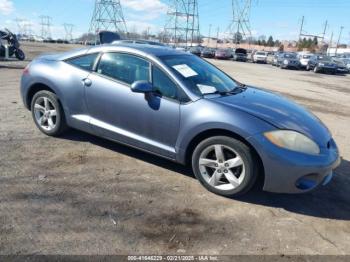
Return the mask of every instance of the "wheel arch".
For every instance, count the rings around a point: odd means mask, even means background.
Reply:
[[[26,104],[28,109],[31,110],[31,104],[32,100],[36,93],[37,93],[40,91],[49,91],[57,95],[57,94],[54,89],[53,89],[49,86],[46,84],[40,83],[36,83],[32,85],[31,85],[27,93],[26,100]]]
[[[265,179],[265,171],[262,159],[257,150],[243,137],[232,131],[224,129],[208,129],[210,130],[206,130],[199,133],[194,137],[192,139],[187,146],[185,152],[185,157],[184,161],[186,165],[190,165],[193,152],[198,144],[204,140],[211,137],[216,136],[226,136],[231,137],[240,141],[249,147],[252,151],[254,156],[258,163],[258,181],[255,183],[259,183],[259,186],[263,187],[262,186]]]

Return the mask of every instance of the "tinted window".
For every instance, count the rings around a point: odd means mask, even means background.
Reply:
[[[115,79],[124,82],[128,84],[132,84],[136,81],[144,80],[148,81],[150,80],[149,69],[149,63],[143,59],[130,55],[126,54],[112,53],[107,53],[102,56],[97,69],[98,73]]]
[[[177,87],[173,81],[162,71],[158,68],[157,67],[153,67],[153,85],[159,93],[163,96],[174,99],[177,99]]]
[[[66,61],[68,63],[81,69],[90,71],[92,70],[96,59],[98,55],[99,54],[88,54],[90,55],[86,55],[75,58],[70,59]]]

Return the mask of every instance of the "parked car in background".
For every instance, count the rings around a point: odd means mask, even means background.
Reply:
[[[339,151],[330,131],[317,117],[303,107],[279,95],[238,82],[214,66],[194,55],[172,49],[141,44],[126,44],[124,45],[102,45],[61,54],[42,56],[32,61],[24,70],[21,81],[21,96],[24,104],[31,112],[34,123],[41,132],[49,136],[58,136],[64,133],[68,127],[74,128],[160,156],[178,163],[192,167],[193,172],[202,185],[212,192],[225,196],[234,196],[241,195],[249,191],[258,180],[266,191],[280,193],[305,193],[329,183],[333,176],[333,171],[340,163]]]
[[[275,52],[271,51],[270,50],[267,54],[267,63],[269,64],[273,64],[273,60],[275,55]]]
[[[247,50],[242,48],[238,48],[236,49],[235,50],[233,56],[233,60],[236,61],[246,62],[247,60]]]
[[[309,61],[306,69],[307,71],[312,70],[316,73],[323,73],[336,74],[337,70],[337,64],[333,62],[332,58],[330,56],[324,55],[315,55],[311,57]]]
[[[257,51],[253,56],[253,62],[256,63],[267,63],[267,52],[261,51]]]
[[[247,61],[253,61],[253,57],[255,50],[249,49],[247,51]]]
[[[284,53],[280,55],[279,54],[277,61],[277,66],[281,68],[282,69],[300,69],[300,62],[298,57],[296,53]]]
[[[223,59],[227,60],[231,58],[232,54],[232,51],[229,49],[219,49],[217,50],[216,50],[215,54],[215,58],[218,59]]]
[[[215,49],[211,48],[204,48],[201,53],[201,56],[204,58],[214,58],[215,56]]]
[[[300,54],[299,56],[300,66],[302,69],[306,69],[307,66],[310,59],[313,55],[314,54]]]
[[[197,56],[201,56],[202,50],[202,48],[198,46],[194,46],[196,47],[190,47],[188,51],[189,52],[192,54],[196,55]]]
[[[348,69],[344,59],[334,58],[332,58],[332,60],[337,66],[337,73],[340,74],[345,74],[349,73],[349,69]]]
[[[276,53],[275,53],[274,57],[272,59],[272,66],[277,66],[278,64],[278,60],[279,56],[283,54],[284,53],[278,52]]]

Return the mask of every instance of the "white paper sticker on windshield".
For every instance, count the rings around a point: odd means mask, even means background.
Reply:
[[[211,94],[216,92],[217,90],[216,88],[212,86],[206,85],[197,84],[197,86],[200,90],[200,91],[203,95],[207,94]]]
[[[176,65],[172,67],[176,70],[182,75],[186,78],[192,77],[193,76],[197,76],[198,74],[191,68],[187,65],[186,64],[182,64],[180,65]]]

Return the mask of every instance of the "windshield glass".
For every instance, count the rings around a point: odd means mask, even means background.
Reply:
[[[264,52],[257,52],[256,54],[258,55],[265,56],[267,54]]]
[[[310,55],[303,55],[302,58],[304,59],[308,59],[312,56]]]
[[[232,79],[214,66],[202,59],[195,56],[189,55],[174,55],[170,56],[159,57],[164,62],[186,85],[189,89],[198,95],[202,95],[216,93],[221,93],[230,92],[237,88],[239,84]]]
[[[285,56],[283,57],[288,58],[297,58],[297,55],[292,53],[287,53],[283,55]]]
[[[327,56],[318,56],[318,60],[323,61],[331,62],[332,61],[331,57]]]

